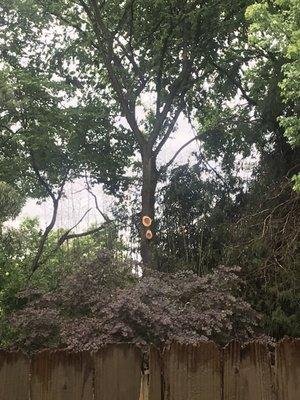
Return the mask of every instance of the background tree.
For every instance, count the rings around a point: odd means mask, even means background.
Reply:
[[[246,16],[251,22],[249,33],[249,43],[255,47],[261,49],[268,54],[272,54],[273,58],[281,61],[282,77],[279,86],[284,107],[282,114],[278,119],[285,132],[285,136],[292,147],[296,147],[300,145],[299,95],[300,91],[299,83],[300,79],[300,47],[299,43],[300,31],[300,19],[299,21],[300,9],[299,2],[295,0],[289,1],[275,1],[267,2],[262,2],[256,3],[248,8]],[[295,189],[299,184],[299,175],[294,175]],[[299,165],[296,165],[293,172],[297,172]]]
[[[33,5],[23,1],[12,4],[8,3],[1,6],[4,19],[1,35],[3,42],[1,49],[1,72],[0,178],[14,186],[25,196],[41,200],[50,199],[52,203],[52,214],[49,222],[41,237],[32,267],[33,272],[40,266],[48,237],[55,225],[60,201],[65,196],[65,184],[88,174],[115,193],[125,184],[124,171],[129,164],[132,151],[130,140],[126,139],[126,134],[113,124],[114,116],[113,109],[108,107],[91,87],[89,80],[89,72],[81,74],[81,80],[76,78],[77,67],[70,49],[69,30],[52,27],[47,31],[45,27],[50,20]],[[57,246],[78,235],[70,230],[58,239]],[[95,232],[96,226],[92,230],[80,233],[84,235]],[[82,210],[84,217],[89,210]]]

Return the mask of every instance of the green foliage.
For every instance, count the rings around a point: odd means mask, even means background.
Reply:
[[[208,168],[200,162],[191,166],[187,164],[173,169],[169,175],[168,183],[160,191],[159,207],[161,212],[158,224],[158,234],[159,268],[168,272],[187,267],[199,274],[207,273],[218,265],[228,233],[228,222],[230,218],[230,211],[233,202],[229,199],[225,184],[217,178],[205,179],[204,175],[208,173]]]
[[[298,175],[294,175],[292,179],[293,183],[293,186],[294,190],[300,192],[300,172]]]
[[[263,193],[258,191],[258,184],[252,192],[249,203],[241,211],[241,217],[237,223],[230,226],[231,235],[225,248],[224,261],[230,264],[237,263],[243,266],[243,275],[246,282],[245,295],[257,310],[263,313],[263,322],[266,333],[278,338],[285,335],[296,336],[300,335],[299,292],[300,282],[299,265],[300,261],[299,232],[298,228],[300,221],[299,195],[292,190],[289,183],[285,180],[278,186],[274,187],[267,193],[262,186]]]
[[[5,316],[14,310],[20,307],[24,302],[15,295],[26,288],[32,288],[38,292],[42,290],[52,290],[73,271],[82,263],[88,259],[93,257],[101,250],[113,248],[116,253],[116,258],[123,248],[123,246],[117,238],[117,232],[115,228],[111,227],[87,237],[73,240],[61,247],[53,254],[53,250],[59,237],[63,232],[54,230],[50,235],[45,250],[45,257],[50,254],[45,263],[33,275],[31,267],[37,246],[42,232],[39,226],[38,220],[25,219],[21,224],[19,228],[8,228],[2,231],[0,238],[0,308],[2,316]]]
[[[112,193],[116,193],[126,182],[124,171],[130,163],[130,156],[133,151],[132,142],[127,134],[127,130],[115,126],[115,110],[105,99],[105,88],[102,84],[101,71],[93,73],[94,64],[92,52],[78,40],[70,28],[55,25],[52,17],[42,12],[38,5],[31,1],[20,1],[1,4],[1,10],[4,22],[1,30],[0,37],[4,44],[1,48],[0,83],[0,109],[1,113],[0,136],[0,178],[20,189],[27,197],[44,198],[49,196],[48,191],[37,178],[36,169],[54,193],[56,193],[64,180],[71,181],[89,171],[95,180],[105,184]]]
[[[7,220],[15,218],[19,213],[23,205],[24,201],[18,192],[8,184],[4,182],[0,181],[0,230],[1,228],[1,224]]]
[[[262,49],[267,52],[271,52],[284,60],[282,64],[283,77],[279,85],[281,92],[283,101],[287,107],[286,111],[279,119],[281,126],[285,129],[285,134],[289,142],[293,146],[299,146],[300,142],[300,120],[299,116],[300,70],[300,5],[298,0],[273,0],[270,2],[263,2],[255,3],[247,9],[246,16],[251,22],[249,33],[249,43]]]

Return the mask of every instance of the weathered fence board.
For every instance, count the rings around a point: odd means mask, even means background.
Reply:
[[[19,352],[8,352],[0,351],[0,400],[29,400],[29,381],[30,361],[23,353]]]
[[[141,353],[139,349],[133,345],[127,344],[117,344],[113,345],[107,346],[99,351],[94,355],[94,366],[95,370],[94,387],[95,400],[139,400],[141,384],[141,368],[142,362]]]
[[[142,352],[132,344],[113,344],[105,347],[93,354],[84,352],[72,353],[65,351],[43,351],[33,356],[31,360],[22,353],[0,351],[0,400],[300,400],[300,339],[286,339],[276,345],[275,366],[270,358],[274,356],[263,343],[253,342],[243,347],[237,342],[232,342],[222,350],[212,342],[203,342],[196,345],[185,345],[174,343],[164,350],[151,347],[148,355],[142,356]]]
[[[148,370],[146,374],[145,372],[141,377],[141,384],[139,400],[149,400],[149,375]]]
[[[275,393],[273,372],[271,366],[271,359],[267,347],[260,343],[251,343],[242,348],[239,343],[233,342],[224,348],[223,359],[223,396],[224,400],[273,400]]]
[[[286,339],[276,345],[276,360],[277,380],[278,400],[300,400],[300,339]]]
[[[86,353],[72,353],[61,351],[49,352],[51,351],[43,351],[35,356],[32,361],[30,390],[31,392],[31,400],[93,400],[93,368],[90,355]]]
[[[155,348],[151,346],[149,357],[149,387],[148,400],[163,400],[162,395],[162,386],[163,382],[162,377],[162,360],[160,352]]]
[[[221,378],[222,380],[220,349],[212,342],[203,342],[196,346],[188,345],[173,344],[165,353],[164,362],[164,394],[166,400],[221,400]]]

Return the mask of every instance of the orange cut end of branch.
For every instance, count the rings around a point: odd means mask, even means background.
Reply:
[[[150,240],[153,238],[153,234],[151,230],[148,229],[146,233],[146,237],[149,241]]]
[[[147,227],[151,226],[152,222],[152,219],[148,216],[143,216],[142,221],[142,222],[145,227]]]

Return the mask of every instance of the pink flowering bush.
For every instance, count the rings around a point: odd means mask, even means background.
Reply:
[[[14,346],[33,350],[45,347],[65,347],[71,349],[96,349],[108,342],[135,342],[142,345],[150,343],[161,344],[174,340],[184,343],[191,343],[201,340],[212,339],[222,344],[232,339],[247,340],[255,337],[259,316],[240,296],[241,285],[238,268],[217,267],[211,274],[200,277],[188,271],[172,274],[161,273],[154,271],[146,271],[142,277],[133,274],[130,268],[124,264],[115,260],[108,254],[102,253],[94,262],[81,266],[79,270],[67,279],[54,291],[30,298],[30,291],[19,295],[30,299],[22,309],[14,313],[10,319],[11,329],[15,332]]]

